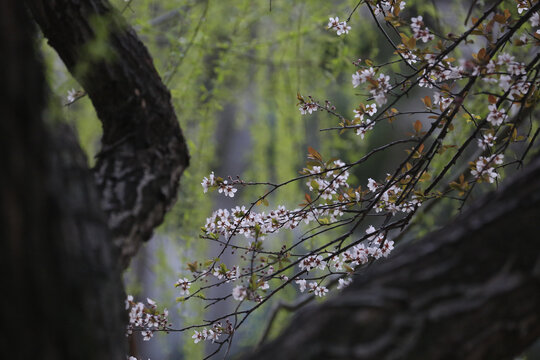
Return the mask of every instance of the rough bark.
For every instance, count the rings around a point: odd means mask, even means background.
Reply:
[[[0,71],[3,89],[7,91],[0,98],[0,148],[4,155],[0,181],[0,238],[3,245],[0,262],[2,276],[0,358],[7,359],[122,359],[125,352],[123,289],[117,258],[110,240],[110,235],[92,174],[88,169],[84,155],[72,133],[65,127],[55,127],[53,136],[42,119],[45,110],[44,77],[33,47],[31,25],[22,3],[16,0],[0,1],[0,51],[5,62]]]
[[[98,156],[94,174],[101,196],[102,207],[108,215],[108,222],[115,244],[121,249],[120,262],[124,268],[143,242],[149,239],[154,228],[162,222],[165,213],[175,201],[180,177],[189,162],[188,150],[177,121],[169,92],[160,79],[147,50],[121,16],[106,0],[46,0],[26,0],[27,4],[49,43],[58,53],[68,68],[84,88],[92,101],[103,126],[102,149]],[[105,53],[100,55],[95,53],[96,48],[105,48]]]
[[[401,249],[387,261],[375,264],[356,278],[351,286],[322,305],[306,308],[293,319],[291,324],[277,339],[244,358],[253,359],[512,359],[540,336],[540,183],[540,157],[505,187],[485,198],[442,229],[429,235],[421,241]]]

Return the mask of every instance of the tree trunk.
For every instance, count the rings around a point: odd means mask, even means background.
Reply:
[[[325,303],[305,309],[294,317],[289,327],[276,339],[244,358],[261,360],[268,359],[504,359],[512,359],[540,336],[540,194],[540,158],[537,158],[528,168],[496,192],[489,195],[442,229],[431,234],[413,245],[398,249],[387,261],[377,263],[356,277],[352,285]]]
[[[189,162],[188,150],[177,120],[169,91],[162,82],[145,47],[119,13],[105,0],[25,0],[49,43],[58,53],[70,71],[82,85],[92,101],[103,126],[102,148],[94,172],[101,199],[102,206],[108,216],[108,225],[112,233],[114,243],[121,249],[120,264],[125,268],[142,243],[150,238],[154,228],[161,223],[166,212],[175,201],[180,177]],[[95,53],[98,48],[105,48],[105,53]]]
[[[122,359],[125,355],[125,313],[123,309],[124,296],[117,253],[113,251],[111,239],[92,174],[88,169],[84,155],[70,129],[64,126],[55,127],[53,136],[42,119],[45,110],[44,79],[41,64],[37,61],[32,38],[32,28],[23,5],[18,0],[0,1],[0,52],[6,62],[0,69],[3,89],[8,91],[0,97],[0,144],[4,162],[0,176],[0,236],[3,246],[0,262],[2,277],[0,359]],[[48,119],[51,124],[56,119]]]
[[[70,129],[59,124],[61,119],[43,119],[46,101],[43,71],[34,51],[33,32],[24,4],[15,0],[7,0],[0,3],[0,51],[7,64],[0,69],[6,95],[0,98],[0,145],[6,161],[0,177],[0,237],[5,244],[0,266],[6,282],[2,299],[2,335],[0,339],[0,358],[29,359],[123,359],[126,353],[124,295],[121,273],[142,242],[148,239],[176,198],[179,177],[189,162],[187,148],[176,119],[169,92],[162,83],[144,46],[106,1],[26,1],[27,5],[45,35],[89,95],[103,124],[103,146],[93,173],[89,170],[83,153]],[[107,51],[105,57],[92,57],[92,47],[101,40]],[[103,40],[98,36],[104,25],[107,29]]]

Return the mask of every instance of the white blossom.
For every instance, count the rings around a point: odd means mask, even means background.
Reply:
[[[226,180],[222,182],[219,186],[218,192],[223,194],[232,198],[237,191],[238,190],[231,185],[230,186]]]
[[[73,89],[72,89],[68,91],[67,99],[68,103],[71,103],[77,99],[77,90]]]
[[[338,284],[337,289],[341,289],[340,290],[348,286],[352,283],[352,278],[350,277],[345,277],[347,278],[342,278],[338,279]]]
[[[315,111],[317,111],[318,107],[317,104],[307,102],[309,103],[305,103],[299,108],[300,112],[302,115],[311,114]]]
[[[420,39],[425,43],[429,41],[434,39],[434,35],[430,33],[429,29],[426,26],[423,30],[422,27],[424,25],[422,16],[417,16],[419,17],[414,18],[416,17],[411,18],[411,28],[413,31],[414,38],[418,40]]]
[[[494,126],[498,126],[500,125],[507,119],[508,115],[507,116],[504,109],[498,110],[496,104],[492,104],[487,107],[490,111],[488,115],[486,120]]]
[[[298,284],[300,292],[304,292],[306,289],[306,280],[304,279],[298,279],[300,280],[296,280],[295,283]]]
[[[365,106],[366,110],[367,113],[371,116],[372,116],[377,112],[377,108],[376,104],[369,104]]]
[[[234,288],[232,292],[232,295],[234,299],[240,301],[244,300],[247,296],[247,292],[244,286],[239,285]]]
[[[187,278],[182,278],[184,279],[180,279],[175,283],[175,287],[178,287],[180,290],[180,295],[189,295],[189,289],[191,285],[191,284]]]
[[[372,130],[374,126],[374,121],[373,123],[370,119],[366,119],[366,120],[361,122],[361,124],[357,127],[356,131],[356,135],[358,135],[362,138],[360,139],[364,139],[365,135],[368,131]]]
[[[369,178],[368,181],[368,186],[367,184],[368,189],[372,192],[376,192],[379,186],[380,186],[376,181],[371,178]]]
[[[535,27],[540,26],[540,14],[537,12],[536,12],[531,16],[530,21],[532,26]]]
[[[340,22],[338,17],[334,17],[336,18],[329,18],[328,27],[330,29],[335,30],[338,36],[344,34],[348,34],[348,33],[351,29],[351,27],[347,25],[346,21]]]
[[[315,295],[321,297],[325,296],[328,292],[329,291],[326,287],[317,285],[314,289],[313,291]]]
[[[519,14],[522,14],[523,11],[525,11],[529,10],[529,0],[518,0],[517,3],[517,9]]]
[[[471,171],[471,174],[478,179],[482,179],[489,182],[489,183],[493,183],[499,176],[495,171],[493,165],[502,165],[504,156],[501,154],[498,155],[494,155],[487,157],[480,156],[478,160],[475,163],[474,167]]]
[[[194,339],[194,343],[197,343],[201,341],[202,340],[204,340],[204,338],[201,332],[200,332],[196,330],[195,331],[195,332],[193,336],[191,337]]]
[[[324,270],[326,266],[326,261],[323,261],[323,257],[320,255],[312,255],[307,257],[300,261],[299,265],[302,270],[310,271],[311,270],[317,268],[321,270]]]
[[[214,173],[212,171],[208,178],[206,177],[204,177],[202,182],[201,183],[204,193],[206,193],[210,187],[214,186],[216,184],[215,179]]]
[[[477,140],[478,142],[478,146],[484,150],[489,147],[494,146],[495,142],[495,141],[497,138],[492,133],[488,133],[483,135],[482,134],[482,138]]]

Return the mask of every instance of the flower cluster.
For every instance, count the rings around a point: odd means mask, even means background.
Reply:
[[[409,64],[411,65],[417,63],[420,59],[413,51],[406,48],[403,44],[399,44],[397,48],[396,53],[399,53],[404,60]]]
[[[338,17],[334,17],[336,18],[329,18],[328,27],[328,28],[333,30],[336,31],[337,35],[346,34],[351,30],[351,27],[347,25],[347,21],[340,22]]]
[[[223,280],[227,283],[233,281],[239,278],[240,278],[240,267],[238,266],[233,266],[233,268],[229,270],[225,265],[226,264],[221,264],[221,266],[217,267],[215,267],[211,273],[214,276],[219,280],[225,279]]]
[[[305,279],[300,279],[295,281],[295,283],[299,285],[299,288],[300,292],[304,292],[307,288],[309,293],[314,293],[316,296],[323,297],[329,292],[328,288],[319,284],[316,282],[310,282],[309,285]]]
[[[482,79],[485,82],[492,84],[497,84],[504,92],[509,91],[510,98],[517,101],[521,99],[529,90],[531,84],[530,83],[526,76],[526,67],[524,63],[515,61],[515,57],[507,53],[501,53],[495,60],[491,59],[482,71],[486,72],[485,73]]]
[[[435,105],[439,105],[440,109],[443,111],[451,105],[453,101],[452,97],[445,94],[442,94],[438,92],[434,92],[433,97],[433,102]]]
[[[246,288],[243,286],[240,285],[233,288],[232,295],[235,300],[240,301],[244,300],[247,296],[247,288]]]
[[[479,181],[483,180],[492,183],[500,176],[494,169],[493,165],[502,165],[504,157],[503,153],[498,155],[493,155],[486,157],[480,156],[478,160],[471,164],[471,174]]]
[[[410,201],[403,201],[398,204],[396,202],[403,191],[398,185],[392,185],[381,194],[378,202],[375,207],[375,212],[388,211],[395,215],[398,212],[410,213],[412,211],[417,207],[421,206],[421,203],[415,195],[412,196]],[[383,186],[369,177],[367,187],[373,194],[379,194]],[[388,179],[392,178],[388,173]]]
[[[388,12],[393,13],[394,13],[396,9],[402,10],[406,7],[406,2],[402,0],[394,0],[384,1],[384,0],[378,2],[375,7],[374,10],[375,15],[384,14]]]
[[[382,73],[381,72],[377,78],[376,71],[371,67],[368,69],[364,69],[360,71],[355,72],[352,76],[352,83],[355,88],[361,84],[368,82],[369,90],[374,99],[379,106],[384,105],[387,101],[387,94],[392,88],[390,81],[390,77]]]
[[[359,126],[356,130],[356,135],[360,136],[362,140],[365,136],[367,132],[372,130],[374,126],[374,122],[369,119],[367,119],[361,121]]]
[[[360,120],[364,120],[364,115],[367,114],[371,116],[372,116],[377,112],[377,108],[376,104],[369,104],[365,106],[362,103],[358,108],[354,110],[355,116],[355,118],[359,118]]]
[[[299,264],[299,265],[302,270],[309,271],[315,268],[319,268],[320,270],[324,270],[326,267],[326,263],[321,255],[312,255],[303,259]]]
[[[342,171],[338,170],[332,171],[327,170],[330,168],[324,169],[320,166],[314,166],[310,169],[307,169],[307,172],[314,175],[314,179],[306,183],[310,191],[317,191],[323,200],[330,200],[336,197],[343,188],[348,188],[349,186],[347,182],[349,176],[349,172],[344,170]],[[346,164],[339,160],[335,160],[331,166],[338,169],[344,167]]]
[[[364,83],[369,80],[367,79],[371,79],[375,78],[376,74],[375,70],[371,66],[370,68],[355,72],[352,76],[352,83],[354,88],[358,87],[360,84]]]
[[[384,235],[376,230],[373,226],[369,226],[366,231],[367,235],[366,243],[363,242],[354,246],[338,255],[331,256],[330,260],[336,271],[342,271],[345,269],[349,272],[353,272],[355,268],[361,265],[367,264],[371,259],[375,260],[389,255],[394,248],[394,241],[386,240]],[[300,261],[299,266],[302,270],[307,271],[316,269],[325,270],[327,266],[327,262],[323,260],[322,255],[310,255]],[[304,292],[308,288],[308,292],[312,292],[317,296],[321,297],[327,295],[328,289],[316,282],[312,282],[308,283],[306,279],[299,279],[294,282],[299,286],[300,292]],[[350,284],[352,280],[349,276],[338,279],[338,289],[342,289]]]
[[[465,66],[465,64],[461,66],[456,66],[452,65],[451,58],[446,57],[440,60],[433,54],[424,54],[424,59],[429,66],[428,69],[424,69],[421,76],[420,75],[418,86],[428,88],[433,88],[433,86],[450,80],[454,80],[462,78],[465,75],[469,75],[469,70]]]
[[[167,330],[171,325],[168,320],[168,310],[164,308],[163,312],[158,312],[156,302],[149,298],[147,298],[147,305],[141,302],[134,302],[132,294],[128,296],[125,302],[126,306],[126,310],[129,310],[129,322],[127,326],[127,335],[131,335],[134,330],[140,330],[144,340],[147,341],[152,338],[155,330]]]
[[[488,116],[487,117],[487,121],[494,126],[498,126],[500,125],[507,119],[508,115],[506,114],[504,109],[498,110],[496,104],[492,104],[488,106],[489,112]]]
[[[218,234],[228,238],[241,233],[247,238],[262,239],[265,235],[273,233],[282,228],[289,229],[295,229],[302,220],[307,224],[327,216],[333,221],[343,214],[343,206],[330,206],[326,204],[316,207],[314,206],[308,209],[300,209],[288,210],[282,205],[268,213],[262,212],[249,211],[243,206],[230,209],[220,209],[214,212],[211,217],[207,218],[206,224],[203,230],[206,235]],[[348,182],[349,172],[341,169],[345,164],[339,160],[335,160],[325,169],[321,166],[314,166],[304,171],[313,175],[313,179],[306,184],[310,190],[315,192],[322,199],[335,204],[341,204],[340,195],[355,198],[360,195],[347,193],[343,190],[349,187]]]
[[[434,35],[430,33],[429,29],[428,27],[422,28],[424,24],[423,21],[423,17],[421,16],[417,16],[419,17],[415,17],[411,18],[411,28],[413,32],[414,38],[417,40],[421,40],[425,43],[434,39]]]
[[[315,111],[317,111],[318,107],[317,104],[308,102],[306,102],[301,105],[299,109],[302,115],[311,114]]]
[[[367,244],[361,243],[342,253],[341,259],[337,258],[334,259],[334,267],[338,270],[343,269],[345,263],[349,266],[349,271],[353,271],[355,267],[366,264],[371,258],[375,259],[379,259],[382,257],[387,257],[394,248],[394,241],[386,240],[383,233],[378,233],[373,226],[369,226],[366,232],[369,236],[367,239]]]
[[[213,171],[208,178],[204,177],[201,183],[205,194],[209,189],[216,189],[217,187],[219,193],[223,193],[225,196],[234,197],[237,190],[233,185],[228,183],[228,181],[218,177],[218,178],[215,177]]]
[[[368,131],[372,130],[375,124],[375,122],[369,119],[363,117],[367,114],[372,117],[377,111],[377,104],[369,104],[365,106],[362,103],[358,108],[354,110],[355,115],[353,124],[358,125],[356,129],[356,135],[359,135],[364,140],[365,135]]]
[[[521,14],[525,11],[528,11],[530,6],[531,2],[530,0],[516,0],[518,13]],[[540,26],[540,14],[537,12],[531,16],[529,20],[531,24],[532,27],[536,27]],[[540,29],[537,29],[535,34],[540,36]],[[529,41],[523,41],[523,43],[527,43]]]
[[[182,278],[184,279],[180,279],[175,283],[175,287],[179,288],[180,290],[180,295],[189,295],[189,291],[191,284],[191,282],[186,278]]]
[[[478,145],[478,146],[484,150],[485,150],[490,147],[494,146],[495,142],[497,138],[490,132],[491,133],[483,134],[481,139],[477,139]]]
[[[264,212],[259,213],[252,211],[248,212],[245,206],[233,208],[229,210],[225,209],[220,209],[214,212],[211,217],[207,218],[206,224],[203,229],[206,235],[219,234],[227,238],[238,234],[242,234],[247,238],[251,238],[262,239],[266,235],[274,232],[282,227],[291,229],[295,228],[304,217],[308,218],[310,217],[300,214],[299,210],[287,211],[284,206],[280,206],[275,210],[273,210],[268,214]]]
[[[229,334],[233,334],[233,328],[232,323],[227,319],[224,327],[221,322],[214,323],[210,329],[205,328],[200,331],[195,330],[194,334],[191,339],[194,339],[194,343],[198,343],[202,340],[207,340],[213,343],[219,340],[219,337],[224,333]]]
[[[262,290],[264,291],[269,289],[269,283],[262,278],[257,281],[253,281],[247,286],[239,285],[233,288],[232,293],[233,298],[238,301],[242,301],[246,299],[251,300],[255,302],[262,302],[262,296],[256,290]]]

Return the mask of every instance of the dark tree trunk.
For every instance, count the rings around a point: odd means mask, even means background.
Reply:
[[[45,85],[41,66],[36,57],[30,23],[23,5],[18,0],[0,1],[0,51],[5,63],[0,69],[3,90],[7,90],[0,98],[0,145],[4,160],[0,177],[0,237],[3,246],[0,262],[2,277],[0,359],[123,359],[125,352],[125,314],[123,310],[123,290],[118,263],[118,254],[114,252],[105,216],[101,208],[93,177],[87,166],[85,158],[75,138],[68,128],[60,126],[48,130],[43,120],[45,97]],[[51,124],[56,119],[48,119]]]
[[[540,336],[540,159],[538,158],[504,188],[488,196],[442,229],[429,235],[417,243],[400,249],[388,260],[375,264],[356,278],[351,286],[322,305],[306,308],[293,318],[291,325],[275,340],[245,358],[261,360],[272,359],[512,359]]]
[[[49,43],[58,53],[71,72],[82,85],[92,101],[103,126],[102,148],[94,172],[103,208],[106,212],[114,243],[121,249],[120,264],[125,268],[142,243],[150,238],[154,228],[161,223],[166,212],[175,201],[180,177],[189,162],[188,151],[174,112],[169,91],[162,82],[147,50],[121,16],[106,0],[25,0]],[[101,41],[106,51],[104,56],[97,55],[91,50]]]
[[[34,50],[32,25],[22,1],[7,0],[0,3],[0,52],[6,64],[0,68],[3,89],[8,91],[0,99],[0,145],[5,161],[0,178],[0,238],[5,246],[0,265],[5,284],[1,304],[2,335],[0,339],[0,359],[124,359],[126,353],[124,295],[121,273],[142,242],[147,240],[175,199],[180,176],[189,161],[187,149],[175,116],[168,91],[157,74],[147,50],[106,1],[26,1],[43,32],[88,93],[103,124],[103,147],[93,172],[88,169],[85,157],[70,129],[58,119],[44,118],[46,98],[43,72]],[[100,25],[105,23],[108,30],[104,45],[108,50],[106,59],[88,57]]]

